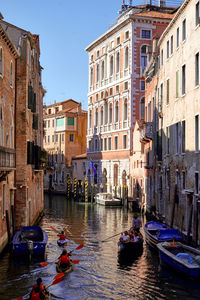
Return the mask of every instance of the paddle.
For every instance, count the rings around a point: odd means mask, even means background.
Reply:
[[[81,261],[79,260],[72,260],[70,261],[74,264],[77,264]],[[49,263],[42,262],[42,263],[39,264],[43,267],[46,267]],[[50,262],[53,263],[55,262]]]
[[[78,250],[82,248],[83,248],[84,244],[81,244],[74,249],[69,252],[70,256],[71,255],[73,251]]]
[[[53,227],[53,226],[49,225],[50,228],[57,232],[60,232]]]
[[[59,278],[58,278],[54,280],[52,284],[51,284],[44,288],[46,289],[53,285],[54,285],[62,281],[63,279],[63,277]]]
[[[118,233],[105,239],[105,240],[100,241],[103,242],[104,242],[111,238],[121,234],[121,233],[122,232]]]

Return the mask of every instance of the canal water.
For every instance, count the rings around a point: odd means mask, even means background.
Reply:
[[[50,225],[59,230],[65,229],[69,239],[67,250],[73,250],[80,244],[85,244],[82,249],[74,251],[73,260],[81,260],[78,264],[74,265],[74,271],[64,277],[63,281],[49,288],[53,295],[52,299],[86,300],[93,299],[195,299],[200,299],[200,285],[198,281],[192,281],[175,274],[169,270],[161,268],[159,264],[159,259],[156,253],[154,253],[144,244],[143,252],[137,257],[130,260],[122,261],[118,259],[117,251],[118,233],[130,227],[132,216],[131,212],[121,208],[105,208],[104,206],[68,201],[62,196],[49,196],[45,195],[45,215],[40,224],[47,232],[49,237],[46,256],[46,261],[49,264],[45,267],[40,266],[40,261],[26,261],[14,258],[7,252],[0,259],[0,300],[5,300],[19,297],[28,293],[38,277],[42,277],[43,283],[47,285],[51,284],[56,273],[56,267],[55,263],[62,250],[57,244],[57,233],[51,229]],[[104,242],[101,242],[112,235],[117,235]]]

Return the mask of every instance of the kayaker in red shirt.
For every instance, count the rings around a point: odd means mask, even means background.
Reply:
[[[64,232],[65,231],[61,231],[60,235],[59,233],[58,236],[60,240],[65,240],[67,237]]]
[[[64,249],[60,257],[59,258],[58,263],[62,268],[66,268],[70,266],[70,261],[69,254],[68,254],[66,249]]]
[[[42,279],[40,278],[38,278],[36,282],[38,282],[33,286],[30,296],[30,300],[42,300],[46,299],[45,288],[45,287],[42,283]]]

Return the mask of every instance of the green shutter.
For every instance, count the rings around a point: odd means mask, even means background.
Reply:
[[[32,86],[28,86],[28,108],[31,109],[32,109]]]
[[[32,112],[35,113],[36,111],[36,93],[33,93],[33,99],[32,108]]]
[[[31,142],[29,141],[27,141],[27,164],[31,164]]]
[[[74,118],[72,117],[68,117],[68,119],[67,124],[70,125],[74,125]]]
[[[38,114],[33,114],[33,129],[37,130],[38,128]]]

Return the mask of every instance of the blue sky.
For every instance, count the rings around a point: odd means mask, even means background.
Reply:
[[[43,86],[47,91],[43,102],[47,105],[71,98],[82,103],[83,108],[87,110],[88,74],[88,55],[84,48],[106,31],[110,25],[114,22],[118,15],[118,11],[121,7],[123,0],[100,0],[102,1],[82,0],[39,0],[7,0],[1,2],[0,11],[6,21],[33,33],[40,35],[40,45],[41,53],[40,62],[44,69],[42,77]]]

